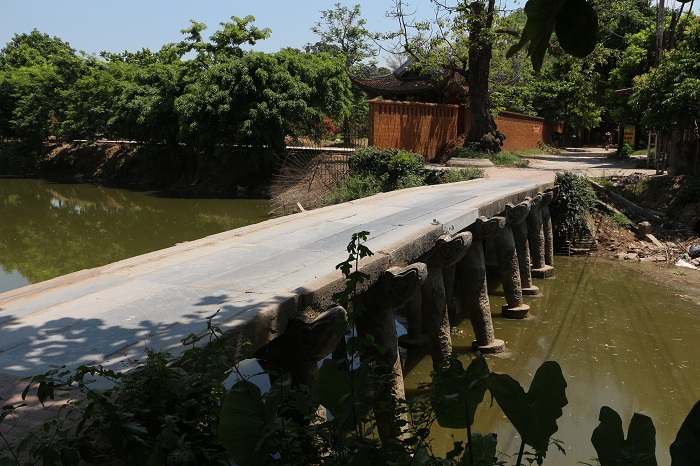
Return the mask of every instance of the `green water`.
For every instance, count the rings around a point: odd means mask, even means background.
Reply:
[[[497,293],[490,298],[496,337],[506,341],[507,354],[487,357],[491,371],[510,374],[527,389],[536,370],[543,361],[554,360],[560,364],[567,382],[567,404],[554,437],[564,442],[565,456],[551,446],[545,465],[574,465],[580,461],[589,462],[596,455],[590,440],[601,406],[610,406],[622,416],[625,433],[634,411],[651,416],[657,431],[657,459],[659,465],[670,465],[669,448],[682,421],[700,396],[700,305],[681,297],[663,284],[678,269],[668,268],[658,270],[659,282],[651,282],[643,278],[637,269],[598,258],[564,258],[556,257],[556,279],[535,281],[543,293],[543,297],[526,300],[531,307],[531,317],[521,321],[500,318],[500,307],[506,300]],[[506,463],[514,465],[520,443],[516,433],[505,420],[498,406],[489,407],[489,395],[477,411],[476,432],[497,432],[500,451],[513,455]],[[412,355],[407,382],[407,388],[415,387],[418,382],[427,379],[431,364],[427,359]],[[474,337],[469,322],[461,322],[453,342],[456,349],[467,349]],[[451,446],[450,434],[461,440],[467,438],[463,432],[442,430],[435,433],[441,449]]]
[[[95,267],[224,231],[263,221],[268,218],[269,201],[242,199],[189,199],[162,197],[152,193],[100,187],[83,184],[58,184],[33,180],[0,178],[0,293],[83,269]]]

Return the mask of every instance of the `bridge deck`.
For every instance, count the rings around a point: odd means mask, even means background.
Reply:
[[[185,336],[206,331],[206,318],[220,310],[216,320],[226,330],[242,332],[259,346],[272,335],[260,329],[281,328],[302,303],[304,293],[342,278],[334,266],[347,258],[346,247],[354,231],[370,231],[368,247],[380,256],[384,252],[394,250],[427,232],[458,232],[471,224],[479,214],[494,215],[506,201],[517,201],[550,183],[550,176],[539,179],[485,179],[385,193],[366,199],[292,215],[211,236],[162,250],[0,294],[0,377],[35,375],[63,365],[100,364],[110,368],[120,369],[143,358],[145,346],[159,350],[177,348]]]

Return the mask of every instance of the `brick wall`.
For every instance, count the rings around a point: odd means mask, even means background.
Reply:
[[[544,118],[532,116],[511,112],[501,111],[496,119],[497,129],[506,135],[506,139],[501,149],[507,151],[526,150],[538,147],[538,142],[543,140],[543,134],[545,127],[545,122]]]
[[[441,146],[457,136],[459,127],[468,125],[470,121],[470,111],[457,105],[371,100],[369,104],[369,144],[382,148],[400,148],[424,155],[427,160],[432,160]],[[496,121],[498,130],[507,136],[502,150],[512,151],[538,148],[539,140],[551,145],[553,131],[562,131],[562,124],[546,122],[543,118],[511,112],[501,111]],[[468,132],[466,128],[458,133]]]
[[[400,148],[424,155],[428,161],[434,158],[441,145],[457,136],[457,123],[459,106],[439,104],[371,100],[369,104],[369,144],[382,148]]]

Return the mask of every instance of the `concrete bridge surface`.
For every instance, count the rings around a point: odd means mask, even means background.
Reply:
[[[250,340],[256,349],[284,331],[287,320],[309,304],[327,305],[331,293],[342,287],[342,276],[334,267],[347,258],[346,247],[354,232],[365,230],[371,233],[367,245],[375,254],[368,262],[382,270],[392,262],[410,262],[430,249],[441,233],[455,233],[469,226],[480,215],[492,216],[502,211],[507,202],[516,203],[552,185],[556,168],[556,157],[550,156],[533,164],[537,169],[489,169],[488,178],[465,182],[404,190],[270,220],[93,269],[86,270],[0,294],[0,396],[8,400],[7,388],[21,377],[36,375],[64,365],[95,364],[119,370],[137,363],[144,358],[146,347],[157,350],[177,350],[183,338],[206,331],[206,318],[219,311],[214,322],[241,341]],[[607,159],[586,154],[562,157],[561,164],[573,163],[571,169],[590,173],[597,160],[610,175],[617,166]]]

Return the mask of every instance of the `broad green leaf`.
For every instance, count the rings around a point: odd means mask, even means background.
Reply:
[[[494,374],[488,379],[488,388],[505,414],[516,429],[525,443],[533,447],[538,454],[546,454],[551,436],[559,429],[556,422],[562,414],[562,409],[568,402],[565,393],[566,383],[559,364],[553,361],[546,361],[538,369],[531,384],[529,392],[526,393],[520,384],[508,375]]]
[[[591,5],[585,0],[568,0],[563,6],[556,17],[556,24],[555,31],[561,47],[568,53],[578,58],[582,58],[590,54],[595,49],[598,24],[597,14]]]
[[[263,410],[263,401],[260,388],[250,382],[243,380],[234,385],[224,399],[220,413],[220,419],[218,431],[221,442],[236,463],[241,465],[254,464],[256,459],[260,455],[253,447],[262,435],[267,424]]]
[[[460,363],[456,360],[451,364],[440,369],[434,374],[431,386],[431,403],[435,411],[438,422],[442,427],[462,429],[472,425],[477,407],[482,402],[486,389],[485,377],[489,375],[489,369],[482,355],[478,355],[464,371]]]
[[[697,402],[683,422],[674,441],[671,445],[670,452],[673,466],[689,466],[697,464],[697,458],[700,458],[700,402]]]
[[[471,437],[472,452],[474,461],[471,466],[494,466],[498,460],[497,455],[497,435],[493,433],[483,435],[479,433],[473,433]],[[468,453],[465,453],[465,457],[468,457]]]
[[[347,431],[355,428],[355,423],[361,421],[369,410],[374,394],[369,378],[369,372],[366,364],[361,364],[360,367],[351,372],[345,368],[345,361],[325,360],[320,368],[317,383],[317,396],[319,401],[334,417],[333,422],[337,424],[341,430]]]
[[[647,416],[637,413],[633,415],[630,425],[627,439],[625,441],[621,418],[618,413],[611,408],[603,406],[600,411],[599,418],[600,424],[593,432],[591,440],[597,454],[601,466],[612,466],[623,464],[634,466],[656,466],[655,449],[655,430],[652,420]]]

